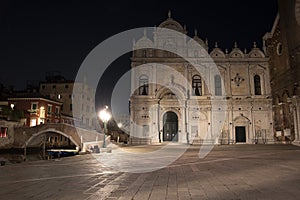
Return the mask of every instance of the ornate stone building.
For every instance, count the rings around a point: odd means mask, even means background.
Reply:
[[[131,127],[130,131],[132,143],[148,143],[168,141],[173,141],[181,143],[205,142],[214,143],[274,143],[272,112],[272,101],[269,80],[269,60],[261,50],[254,44],[250,52],[242,52],[236,43],[231,51],[223,51],[216,45],[208,54],[208,42],[199,38],[196,30],[193,40],[181,35],[175,36],[160,28],[166,28],[187,35],[186,28],[172,18],[170,12],[168,18],[153,30],[153,38],[148,37],[146,31],[143,37],[134,42],[132,59],[131,88],[132,92],[130,100]],[[161,50],[162,46],[165,49],[174,49],[186,58],[202,60],[200,65],[205,73],[201,74],[191,64],[181,57],[171,52]],[[214,74],[210,66],[212,62],[217,66],[218,72]],[[193,45],[196,40],[203,48],[199,50]],[[215,120],[214,116],[224,116],[224,121]],[[216,100],[226,106],[213,105]],[[216,125],[221,128],[213,129]]]
[[[270,79],[272,92],[273,102],[274,119],[276,136],[279,140],[286,141],[291,141],[295,140],[299,142],[300,126],[300,68],[300,0],[292,0],[288,1],[284,0],[278,0],[279,13],[275,20],[272,30],[264,36],[265,50],[268,57],[270,57]]]

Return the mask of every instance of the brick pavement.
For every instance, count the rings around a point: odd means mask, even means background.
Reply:
[[[106,186],[113,182],[118,178],[122,177],[123,173],[114,171],[108,168],[103,167],[100,163],[96,161],[92,155],[81,155],[79,156],[71,157],[53,160],[45,160],[0,166],[0,199],[9,199],[16,200],[31,199],[35,200],[46,199],[89,199],[104,188],[107,193],[101,192],[102,197],[97,199],[105,199],[110,190],[116,189],[114,188],[110,189]]]

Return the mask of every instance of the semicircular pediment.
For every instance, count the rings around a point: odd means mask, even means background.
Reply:
[[[235,120],[232,121],[237,122],[250,122],[250,121],[247,117],[243,116],[239,116],[233,119]]]
[[[185,97],[185,91],[186,91],[184,87],[178,84],[174,83],[170,84],[167,84],[166,86],[159,89],[156,94],[156,98],[161,99],[165,98],[176,97],[176,99],[184,99]]]
[[[249,53],[249,57],[252,58],[263,58],[266,56],[264,54],[260,49],[256,48],[257,49],[252,49]]]
[[[244,58],[244,54],[240,49],[236,48],[234,49],[230,52],[229,57],[234,58]]]
[[[214,48],[210,54],[211,57],[216,58],[225,58],[225,55],[223,51],[219,48]]]

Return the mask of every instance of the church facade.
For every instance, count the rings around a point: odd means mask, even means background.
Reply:
[[[132,144],[152,143],[170,141],[182,143],[231,143],[274,143],[274,136],[272,110],[272,103],[269,72],[269,60],[261,50],[254,44],[252,49],[248,52],[240,50],[236,42],[231,51],[220,49],[217,44],[209,51],[207,42],[198,37],[196,30],[193,38],[171,35],[164,29],[170,29],[186,35],[186,28],[172,18],[170,12],[168,18],[150,33],[145,32],[143,37],[134,42],[131,63],[132,70],[131,77],[130,117],[131,117],[130,136]],[[200,73],[191,63],[172,52],[164,51],[158,48],[175,49],[187,58],[201,60],[200,65],[205,73]],[[216,66],[218,72],[213,74],[210,67],[212,63]],[[201,45],[202,49],[195,48],[194,41]],[[147,34],[153,34],[153,38],[148,37]]]

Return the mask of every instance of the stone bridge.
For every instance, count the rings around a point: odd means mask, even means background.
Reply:
[[[16,127],[14,131],[14,146],[19,148],[30,147],[36,147],[40,145],[45,138],[46,133],[56,133],[64,136],[70,139],[70,141],[74,143],[77,147],[81,149],[82,143],[89,142],[99,141],[103,140],[103,134],[99,133],[94,130],[89,130],[81,128],[75,127],[71,125],[63,123],[47,123],[39,125],[32,127]]]

